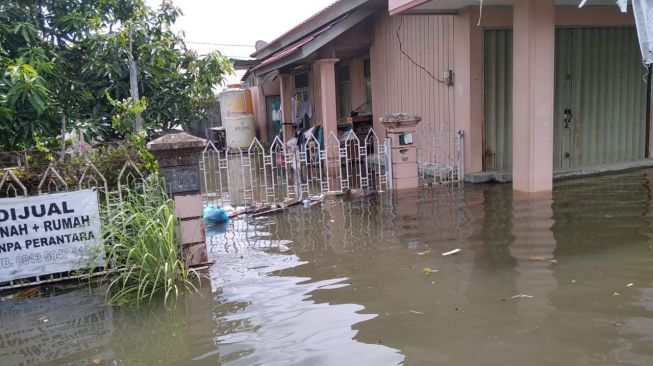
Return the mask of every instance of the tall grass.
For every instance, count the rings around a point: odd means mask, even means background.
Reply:
[[[157,182],[145,182],[142,188],[133,189],[123,192],[123,197],[112,202],[108,211],[108,219],[103,221],[104,237],[109,246],[107,260],[117,270],[110,281],[107,292],[107,303],[113,305],[128,305],[137,307],[162,297],[165,304],[175,299],[184,291],[197,291],[196,281],[200,280],[196,272],[186,265],[182,257],[181,246],[177,223],[174,213],[174,203]]]

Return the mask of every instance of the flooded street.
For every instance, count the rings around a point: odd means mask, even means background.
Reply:
[[[43,298],[4,298],[0,303],[0,365],[130,365],[153,364],[186,365],[653,365],[653,170],[555,182],[553,194],[529,195],[513,193],[511,185],[467,185],[463,188],[443,187],[377,197],[333,199],[314,207],[296,207],[275,216],[233,221],[225,227],[209,227],[209,257],[216,262],[200,294],[187,297],[174,311],[158,307],[135,311],[102,307],[102,297],[83,289]],[[459,248],[459,254],[445,256],[441,254]],[[291,250],[279,251],[280,243]]]

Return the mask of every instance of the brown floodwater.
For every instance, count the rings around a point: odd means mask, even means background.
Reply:
[[[267,217],[235,220],[223,227],[209,227],[209,257],[216,262],[200,294],[185,297],[173,310],[158,306],[135,311],[102,306],[102,296],[86,290],[47,289],[52,295],[29,299],[5,298],[0,301],[0,365],[393,365],[653,365],[653,169],[555,182],[553,193],[532,195],[513,193],[510,185],[467,185],[463,187],[439,187],[378,197],[331,199],[316,207],[295,207],[284,213]],[[459,248],[460,252],[446,257],[441,254]]]

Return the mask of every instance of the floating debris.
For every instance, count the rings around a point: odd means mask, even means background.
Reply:
[[[417,311],[413,310],[410,310],[408,311],[414,314],[423,315],[425,314],[422,312]]]
[[[432,269],[429,267],[425,267],[422,269],[422,273],[426,275],[434,273],[438,273],[440,271],[438,270]]]
[[[534,329],[527,330],[517,331],[518,334],[523,335],[532,335],[538,332],[539,331],[539,327],[535,327]]]
[[[25,290],[17,292],[15,295],[16,298],[21,299],[36,297],[38,294],[38,289],[36,288],[30,288]]]
[[[509,298],[505,298],[501,299],[501,301],[512,300],[510,299],[527,298],[533,298],[533,296],[531,295],[522,294],[518,294]]]
[[[307,198],[311,201],[322,201],[325,197],[324,193],[319,195],[310,196]]]
[[[615,292],[614,291],[613,296],[619,296],[621,295],[617,292]]]
[[[625,286],[627,287],[631,287],[634,286],[634,283],[629,283]]]
[[[431,249],[429,249],[427,250],[422,252],[418,252],[417,255],[422,256],[431,252]]]
[[[341,196],[346,194],[346,192],[344,191],[327,191],[326,194],[326,196]]]
[[[619,320],[615,320],[610,322],[610,325],[614,327],[619,327],[624,325],[625,324],[621,321]]]
[[[279,252],[281,252],[281,253],[290,251],[290,248],[283,244],[280,244],[278,247]]]
[[[352,197],[371,197],[377,195],[377,193],[375,190],[363,189],[351,189],[347,191],[347,196]]]
[[[530,256],[529,255],[528,260],[535,261],[543,261],[547,260],[547,258],[543,256]]]
[[[276,208],[271,208],[268,210],[256,212],[252,214],[251,213],[251,217],[255,217],[266,216],[272,214],[279,213],[283,211],[284,211],[284,209],[279,207],[274,207]]]
[[[453,250],[443,253],[442,252],[442,256],[448,256],[457,254],[461,252],[461,249],[457,249],[459,248]]]

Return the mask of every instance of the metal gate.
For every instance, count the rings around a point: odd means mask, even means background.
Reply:
[[[641,58],[635,29],[628,27],[600,28],[562,28],[556,30],[554,132],[554,169],[589,167],[607,163],[638,160],[646,157],[647,143],[647,71],[641,64]],[[485,171],[512,171],[512,29],[485,30],[484,41],[484,105],[485,111],[483,147],[483,167]]]
[[[485,30],[484,37],[484,103],[485,112],[483,154],[483,171],[512,171],[512,165],[512,38],[512,29],[500,29],[498,30]]]
[[[556,30],[556,58],[554,148],[554,167],[559,169],[594,166],[599,164],[638,160],[646,157],[647,123],[646,118],[648,71],[642,66],[635,28],[623,28],[566,28]]]
[[[464,182],[464,135],[462,131],[454,132],[447,125],[437,126],[433,125],[430,121],[420,123],[418,132],[417,145],[418,181],[420,186],[428,186],[440,184]]]

